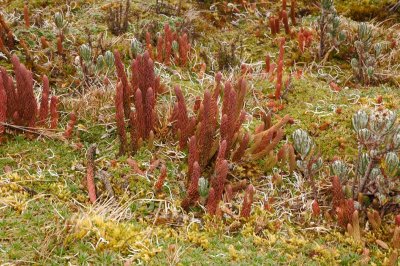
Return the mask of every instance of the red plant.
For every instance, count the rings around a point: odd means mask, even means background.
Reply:
[[[199,179],[201,174],[201,170],[199,165],[198,162],[194,162],[192,172],[190,173],[190,177],[191,177],[189,186],[187,190],[187,194],[184,200],[182,201],[181,205],[183,209],[187,210],[189,206],[193,204],[198,199],[199,195],[198,187]]]
[[[271,30],[271,34],[273,35],[277,35],[275,34],[279,33],[279,19],[274,16],[271,16],[269,19],[269,25]]]
[[[400,226],[400,214],[398,214],[397,216],[396,214],[395,221],[396,226]]]
[[[342,184],[341,186],[340,180],[338,176],[333,176],[332,179],[332,193],[333,199],[332,197],[333,208],[333,212],[336,212],[338,207],[340,207],[343,203],[345,201],[345,197],[342,188]]]
[[[232,161],[235,162],[240,161],[244,155],[250,141],[250,135],[246,132],[241,141],[238,147],[234,153],[233,153],[232,157]]]
[[[342,202],[342,203],[336,210],[338,223],[340,226],[346,229],[348,224],[351,223],[352,223],[352,217],[355,210],[354,205],[354,203],[353,199],[347,199]]]
[[[119,52],[114,52],[117,74],[121,84],[120,89],[122,88],[122,95],[118,95],[118,104],[124,103],[122,113],[119,105],[116,109],[119,113],[117,117],[124,116],[129,119],[132,151],[135,151],[142,141],[150,139],[154,134],[156,118],[156,113],[155,109],[157,93],[161,93],[160,79],[155,75],[153,62],[147,50],[143,55],[138,55],[131,65],[131,83],[129,84]],[[134,93],[134,100],[135,112],[131,112],[131,102],[132,90]],[[125,129],[125,123],[122,125],[121,121],[125,120],[120,118],[119,125]],[[126,153],[126,148],[120,148],[120,152]],[[126,145],[127,141],[123,140],[121,144]]]
[[[189,54],[191,47],[190,43],[189,43],[187,34],[185,32],[182,36],[178,37],[179,53],[179,58],[180,66],[186,66],[188,59]]]
[[[296,16],[295,12],[296,6],[296,0],[291,0],[290,15],[293,27],[294,26],[296,25]]]
[[[214,188],[210,188],[208,197],[207,202],[207,207],[206,205],[207,213],[211,215],[215,215],[218,205],[219,201],[216,198],[215,192]]]
[[[47,117],[48,117],[49,107],[49,96],[50,92],[49,81],[46,75],[45,74],[42,78],[43,83],[43,87],[41,100],[39,112],[39,123],[40,123],[44,124]]]
[[[302,53],[304,53],[305,43],[305,39],[304,35],[302,31],[301,30],[298,34],[298,39],[299,51]]]
[[[283,84],[282,83],[283,72],[284,60],[284,50],[285,38],[281,38],[279,41],[279,55],[278,59],[277,78],[275,90],[275,98],[278,100],[281,96],[281,92]]]
[[[291,32],[290,29],[288,21],[288,16],[286,10],[283,10],[282,13],[282,20],[284,25],[285,31],[286,34],[290,35]]]
[[[28,126],[33,128],[35,126],[37,109],[37,105],[33,90],[33,81],[32,74],[24,65],[20,63],[18,57],[14,54],[11,59],[14,69],[16,81],[16,97],[15,97],[18,101],[16,113],[12,114],[17,125]]]
[[[197,148],[197,143],[196,138],[197,137],[193,136],[189,139],[189,146],[188,165],[188,182],[190,179],[191,174],[193,171],[193,167],[194,163],[199,161],[199,154]]]
[[[249,185],[246,190],[242,206],[240,214],[241,217],[245,218],[249,218],[250,217],[252,202],[253,204],[254,188],[252,185]]]
[[[265,61],[266,64],[265,69],[266,73],[270,73],[271,66],[270,57],[271,56],[267,55]]]
[[[210,147],[213,147],[213,140],[216,133],[217,119],[216,115],[217,109],[216,103],[212,100],[210,92],[206,89],[202,103],[200,107],[199,116],[199,123],[197,127],[196,135],[197,143],[197,148],[200,156],[199,161],[201,168],[204,168],[208,163],[213,154],[212,153]]]
[[[217,201],[217,205],[220,200],[222,200],[222,196],[225,184],[225,182],[228,172],[228,164],[227,160],[220,160],[217,165],[216,163],[215,170],[215,174],[211,181],[211,185],[215,192],[215,200]]]
[[[97,146],[93,145],[89,147],[87,154],[87,162],[86,177],[88,192],[91,203],[94,203],[96,200],[96,189],[94,180],[95,174],[95,159],[96,147]]]
[[[179,138],[179,145],[182,150],[186,146],[188,138],[192,135],[193,135],[196,124],[196,120],[195,117],[189,118],[183,94],[179,86],[175,86],[175,93],[177,97],[177,104],[176,102],[177,108],[176,106],[177,114],[176,121],[178,130]]]
[[[172,56],[175,60],[175,62],[181,66],[185,66],[187,64],[191,47],[186,33],[180,35],[176,32],[172,31],[168,23],[164,24],[164,31],[163,38],[161,33],[157,39],[157,55],[156,60],[166,65],[170,65]],[[149,52],[150,58],[154,58],[151,56],[152,50],[150,41],[151,39],[150,33],[146,32],[146,43],[147,51]],[[174,55],[172,50],[173,42],[176,42],[178,46],[178,53]]]
[[[49,45],[48,41],[47,41],[45,36],[41,36],[40,40],[41,44],[41,48],[44,49],[48,48],[49,46]]]
[[[119,138],[120,140],[120,154],[124,154],[127,144],[127,139],[126,135],[124,118],[123,101],[123,85],[121,81],[117,84],[115,100],[116,112],[117,129]]]
[[[7,72],[4,68],[0,68],[0,73],[3,82],[3,86],[6,96],[6,119],[12,123],[19,126],[25,126],[34,128],[37,120],[42,124],[47,117],[48,113],[48,105],[49,87],[48,80],[46,76],[43,77],[43,87],[41,104],[38,116],[37,104],[33,90],[33,82],[32,73],[23,66],[15,55],[13,55],[11,60],[13,64],[16,82],[16,88],[14,84],[12,77],[8,76]]]
[[[23,13],[24,17],[25,27],[28,28],[30,27],[30,23],[29,12],[28,6],[25,2],[24,7]]]
[[[157,40],[157,60],[158,62],[162,62],[163,60],[163,51],[164,53],[163,48],[164,44],[163,43],[163,39],[160,35]]]
[[[73,111],[70,115],[70,119],[67,125],[67,127],[64,133],[64,137],[67,139],[71,138],[73,132],[77,119],[77,118],[74,112]]]
[[[57,111],[58,101],[58,100],[57,96],[53,96],[51,97],[50,106],[50,115],[51,117],[50,128],[53,129],[57,128],[58,124],[59,115]]]
[[[164,184],[164,182],[167,176],[167,170],[165,165],[162,165],[160,172],[160,174],[157,180],[157,181],[154,186],[156,192],[160,192],[161,191]]]
[[[10,28],[5,21],[2,15],[0,13],[0,39],[4,49],[3,50],[7,52],[9,51],[5,49],[5,45],[6,46],[10,49],[13,49],[15,44],[14,36],[13,33]]]
[[[299,49],[301,53],[304,53],[305,48],[311,46],[312,40],[312,32],[306,29],[302,28],[301,28],[297,35],[298,41]]]
[[[58,36],[57,39],[57,51],[59,55],[63,55],[64,53],[62,41],[63,41],[61,36]]]
[[[1,74],[0,76],[0,143],[1,141],[1,136],[4,134],[5,130],[5,126],[1,123],[5,123],[7,118],[7,95],[3,84],[3,80]]]
[[[284,136],[283,126],[287,124],[291,119],[289,115],[287,115],[274,125],[267,129],[255,134],[253,138],[253,142],[251,146],[248,150],[249,155],[250,154],[251,158],[256,160],[261,158],[268,154],[277,146],[279,142]]]
[[[312,212],[313,216],[315,216],[316,217],[320,215],[320,208],[317,200],[315,198],[312,204]]]
[[[121,56],[118,50],[114,50],[115,65],[118,78],[122,84],[122,91],[123,107],[125,119],[130,117],[130,105],[131,101],[130,100],[132,93],[131,87],[130,86],[128,82],[127,76],[125,72],[123,63],[121,59]]]
[[[237,133],[245,119],[245,113],[242,109],[243,104],[246,91],[246,82],[241,78],[238,83],[237,90],[234,90],[231,86],[229,82],[225,83],[224,96],[222,110],[222,116],[220,132],[221,138],[222,140],[226,140],[228,149],[227,152],[227,156],[231,155],[230,154],[230,150],[234,143],[237,137]],[[239,90],[239,93],[235,92]]]

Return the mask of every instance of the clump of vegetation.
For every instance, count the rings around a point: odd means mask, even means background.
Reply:
[[[322,0],[318,6],[310,0],[274,1],[192,1],[166,0],[149,3],[142,1],[127,1],[112,3],[105,1],[25,1],[15,0],[0,7],[0,228],[0,261],[6,263],[101,265],[140,265],[243,264],[374,264],[397,265],[400,245],[400,171],[400,128],[397,109],[400,105],[398,94],[400,57],[398,25],[382,11],[383,20],[353,22],[354,12],[342,9],[354,2]]]
[[[114,6],[109,7],[108,14],[107,22],[108,24],[108,28],[111,32],[112,34],[116,35],[120,35],[124,33],[128,30],[128,26],[130,11],[130,0],[127,0],[124,7],[122,3],[117,4]]]

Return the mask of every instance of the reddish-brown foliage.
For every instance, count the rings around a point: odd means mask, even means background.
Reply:
[[[25,2],[24,7],[24,11],[23,9],[24,13],[23,11],[24,17],[25,27],[28,28],[30,27],[30,23],[29,12],[28,6]]]
[[[396,214],[395,221],[396,226],[400,226],[400,214],[398,214],[397,216]]]
[[[5,21],[2,15],[0,13],[0,39],[3,46],[3,50],[7,53],[8,51],[5,46],[7,46],[8,49],[13,49],[15,44],[14,36],[13,33],[10,28]]]
[[[64,137],[67,139],[71,138],[73,132],[77,119],[77,118],[74,112],[73,111],[70,115],[70,117],[69,121],[67,125],[67,127],[64,133]]]
[[[332,179],[332,198],[333,208],[333,212],[336,212],[338,207],[340,207],[343,203],[345,199],[344,192],[343,194],[342,186],[340,182],[340,180],[338,176],[333,176]]]
[[[62,43],[63,41],[61,36],[57,36],[57,51],[59,55],[63,55],[64,53],[63,47],[63,43]]]
[[[179,62],[181,66],[186,66],[188,59],[191,47],[190,43],[189,43],[187,34],[185,32],[183,35],[178,37],[179,53]]]
[[[278,27],[277,29],[277,24],[279,28],[279,22],[277,18],[273,16],[272,16],[270,17],[269,18],[269,25],[271,32],[272,35],[276,35],[279,31]]]
[[[270,72],[271,66],[271,62],[270,55],[268,54],[265,59],[265,72],[268,73]]]
[[[295,12],[296,8],[296,0],[291,0],[290,14],[291,20],[293,26],[296,26],[296,12],[295,14],[296,10]]]
[[[43,84],[42,94],[41,99],[39,113],[39,123],[44,124],[49,112],[49,96],[50,92],[49,81],[46,75],[45,74],[42,78]]]
[[[193,169],[191,174],[190,175],[190,183],[187,192],[186,198],[182,201],[181,205],[183,209],[187,210],[189,206],[193,204],[198,198],[199,197],[198,184],[201,173],[201,170],[199,165],[196,161],[193,165]]]
[[[346,229],[348,224],[352,222],[352,217],[355,210],[354,206],[354,202],[353,199],[347,199],[342,202],[342,203],[336,210],[338,223],[340,226]]]
[[[176,119],[177,127],[179,131],[179,145],[182,150],[186,146],[188,138],[194,133],[195,125],[196,121],[194,117],[193,118],[189,118],[183,94],[179,86],[175,86],[175,93],[177,97],[177,108]]]
[[[283,10],[282,13],[282,20],[284,25],[285,31],[286,34],[290,35],[291,31],[290,30],[288,19],[288,16],[286,10]]]
[[[317,200],[315,198],[312,204],[312,212],[313,216],[315,216],[316,217],[320,215],[320,208]]]
[[[161,191],[164,184],[164,182],[167,176],[167,169],[165,165],[162,165],[160,172],[160,174],[157,180],[157,181],[154,186],[156,192],[160,192]]]
[[[254,188],[252,185],[249,185],[246,190],[240,214],[241,217],[246,218],[250,217],[252,202],[253,204]]]
[[[123,107],[125,119],[130,117],[130,105],[131,101],[130,100],[132,93],[131,87],[130,86],[128,82],[127,76],[125,72],[123,63],[121,59],[121,56],[118,50],[114,50],[115,65],[118,78],[122,84],[122,91],[123,97],[122,95],[123,103]]]
[[[87,162],[86,177],[88,192],[91,203],[94,203],[96,200],[96,189],[94,180],[95,174],[95,159],[96,147],[97,146],[93,145],[88,149],[87,156]]]
[[[283,87],[282,80],[283,75],[284,59],[284,50],[285,38],[281,38],[279,41],[279,54],[277,72],[277,78],[275,90],[275,97],[277,100],[280,99],[281,95],[282,85]]]
[[[17,86],[16,95],[15,99],[18,101],[16,113],[12,114],[16,116],[14,120],[17,125],[28,126],[33,128],[35,126],[37,110],[37,103],[34,95],[33,88],[33,81],[32,74],[24,65],[20,63],[18,57],[15,55],[13,55],[11,60],[13,65],[15,74],[16,82]]]
[[[49,46],[49,45],[48,41],[47,41],[45,36],[41,36],[40,40],[41,44],[41,48],[44,49],[48,48]]]
[[[193,171],[193,167],[194,163],[199,161],[199,154],[197,148],[197,143],[196,138],[197,137],[193,136],[189,139],[189,146],[188,165],[188,182],[190,179],[191,174]]]
[[[208,196],[206,210],[207,208],[207,213],[211,215],[215,215],[217,207],[219,202],[216,198],[215,192],[214,188],[211,187],[209,191],[209,195]]]
[[[244,155],[250,141],[250,135],[246,132],[241,141],[238,147],[234,153],[233,153],[232,157],[232,161],[235,162],[240,161]]]
[[[0,77],[0,143],[1,141],[1,137],[5,130],[5,126],[1,123],[5,123],[7,118],[7,95],[3,84],[3,80],[1,74]]]
[[[120,141],[120,154],[124,154],[127,146],[127,140],[125,126],[124,118],[123,101],[123,85],[121,81],[117,84],[115,100],[116,116],[117,130]]]
[[[211,181],[211,185],[215,192],[215,200],[217,201],[217,205],[220,200],[222,200],[222,196],[228,172],[228,164],[227,160],[220,160],[217,165],[216,163],[215,170],[215,174]]]

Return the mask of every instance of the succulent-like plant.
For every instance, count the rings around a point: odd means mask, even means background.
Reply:
[[[357,38],[354,45],[356,52],[356,57],[352,58],[350,62],[355,78],[363,84],[369,84],[376,78],[376,68],[379,61],[384,50],[384,47],[382,43],[373,43],[373,32],[371,27],[367,23],[362,22],[358,26]]]
[[[301,129],[297,129],[292,135],[294,147],[295,150],[300,157],[297,161],[297,167],[303,175],[306,180],[310,182],[313,192],[314,200],[317,200],[317,190],[314,179],[315,176],[322,167],[323,165],[323,160],[316,152],[315,144],[311,137],[309,136],[307,132]]]
[[[105,51],[104,55],[100,54],[97,57],[95,56],[96,52],[92,52],[92,49],[89,44],[84,44],[79,47],[79,63],[76,63],[76,66],[82,75],[83,77],[84,83],[88,88],[90,83],[91,84],[97,80],[102,73],[107,77],[108,72],[113,66],[115,61],[113,53],[109,51]],[[104,79],[98,79],[98,82],[102,81]]]
[[[359,110],[353,116],[352,120],[353,128],[356,134],[358,145],[358,155],[355,164],[355,169],[354,178],[352,182],[352,195],[353,199],[358,199],[360,204],[368,207],[371,201],[362,200],[367,196],[377,205],[381,207],[399,204],[400,200],[399,191],[400,183],[398,178],[400,166],[399,152],[400,150],[400,124],[396,122],[397,116],[396,112],[382,108],[378,108],[369,112],[365,110]],[[342,177],[348,175],[341,170],[346,168],[341,163],[335,162],[332,166],[332,170],[334,174],[341,177],[341,181],[345,181]],[[363,34],[363,38],[368,38]]]
[[[319,20],[319,36],[320,40],[319,51],[319,58],[324,61],[328,58],[330,53],[334,50],[338,48],[346,39],[346,32],[342,29],[341,25],[341,21],[334,6],[333,0],[321,0],[321,14]]]

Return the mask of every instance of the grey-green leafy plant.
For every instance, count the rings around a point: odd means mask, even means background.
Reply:
[[[319,18],[319,36],[320,40],[319,49],[319,56],[320,60],[326,60],[331,52],[339,47],[346,39],[346,32],[342,29],[341,24],[341,20],[336,11],[333,0],[321,0],[321,14]]]
[[[142,54],[143,52],[143,48],[141,42],[135,38],[133,38],[130,44],[130,48],[131,58],[136,58],[138,54]]]
[[[304,177],[304,178],[310,182],[313,191],[313,195],[315,200],[317,199],[317,190],[314,179],[316,175],[321,169],[323,165],[323,161],[321,157],[317,152],[315,143],[314,142],[307,132],[301,129],[298,129],[293,132],[292,136],[294,148],[300,158],[296,163],[297,167]]]
[[[92,52],[92,48],[87,44],[82,44],[79,49],[79,62],[78,66],[80,69],[83,76],[84,82],[86,85],[91,84],[90,80],[92,80],[97,77],[98,77],[102,74],[107,75],[109,71],[114,65],[114,56],[112,52],[106,51],[104,55],[101,54],[97,56]]]
[[[376,77],[376,70],[379,61],[385,49],[384,45],[381,43],[373,43],[373,32],[372,28],[368,24],[363,22],[358,25],[357,38],[354,45],[356,52],[356,57],[351,58],[351,66],[353,70],[354,75],[358,81],[365,85],[370,84]]]
[[[208,180],[203,177],[202,176],[199,180],[199,195],[204,198],[206,198],[208,196],[209,190]]]
[[[58,36],[60,36],[60,37],[64,35],[65,32],[66,34],[68,22],[65,20],[63,14],[60,12],[56,12],[54,15],[54,22],[58,31]]]
[[[400,125],[397,121],[397,112],[380,108],[369,112],[363,110],[359,110],[353,115],[352,124],[357,137],[358,147],[358,155],[356,163],[352,189],[353,198],[355,199],[360,196],[367,196],[377,200],[381,207],[386,206],[400,204],[400,181],[399,177],[400,171],[400,161],[399,157],[400,147]]]

